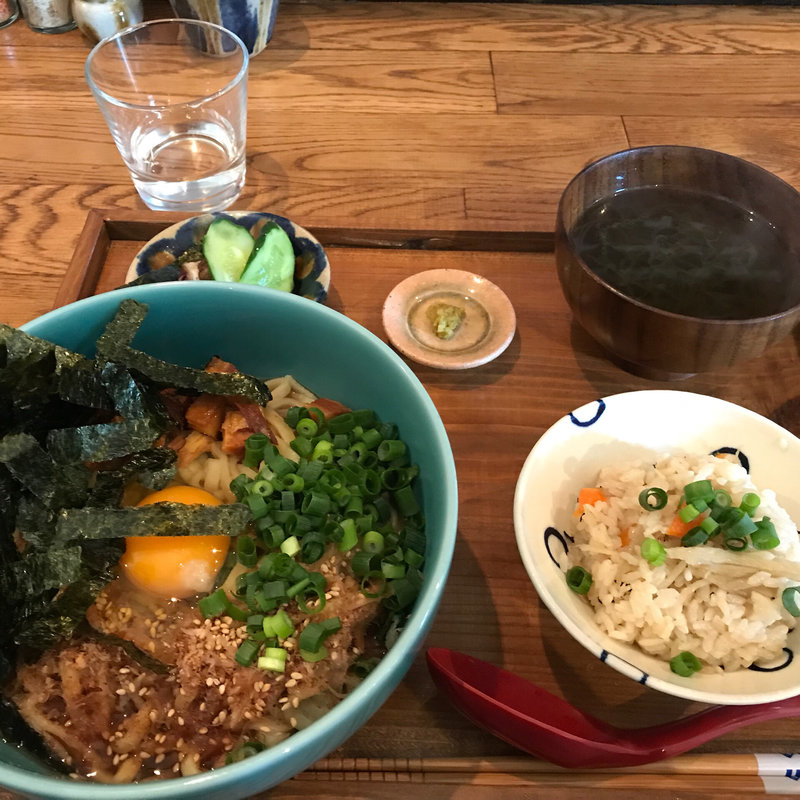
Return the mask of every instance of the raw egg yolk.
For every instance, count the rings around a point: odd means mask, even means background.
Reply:
[[[126,548],[120,563],[124,573],[130,581],[138,587],[155,595],[173,598],[183,598],[210,591],[228,552],[230,537],[226,536],[200,535],[127,537]],[[137,504],[142,506],[160,502],[172,502],[186,504],[220,505],[221,501],[205,490],[188,486],[173,486],[148,495]]]

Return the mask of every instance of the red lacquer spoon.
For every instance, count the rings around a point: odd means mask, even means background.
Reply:
[[[428,667],[437,686],[467,718],[519,749],[563,767],[576,768],[623,767],[649,763],[678,755],[737,728],[760,721],[785,717],[800,716],[800,696],[763,704],[740,706],[713,706],[694,714],[672,722],[638,729],[623,729],[608,724],[581,711],[564,700],[512,673],[486,662],[452,650],[434,647],[427,651]]]

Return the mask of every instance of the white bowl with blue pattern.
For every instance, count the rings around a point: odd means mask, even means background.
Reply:
[[[220,216],[249,229],[255,238],[267,221],[275,221],[290,237],[298,265],[296,269],[293,293],[318,302],[325,303],[330,282],[330,264],[325,250],[321,244],[309,231],[286,218],[269,212],[247,211],[221,211],[202,214],[171,225],[149,240],[135,255],[127,271],[125,282],[129,283],[155,270],[165,262],[165,254],[176,258],[192,246],[200,244],[211,223]]]
[[[723,452],[736,454],[758,488],[775,490],[778,502],[797,525],[800,518],[800,496],[796,477],[800,471],[800,440],[782,427],[746,408],[709,396],[674,390],[647,390],[614,395],[586,404],[558,420],[536,443],[523,466],[517,484],[514,503],[514,522],[518,547],[526,569],[542,601],[565,628],[581,644],[601,661],[636,681],[654,689],[691,700],[716,704],[751,704],[774,701],[800,694],[800,625],[791,631],[781,659],[772,664],[721,674],[704,671],[685,678],[671,672],[668,662],[648,655],[634,645],[619,642],[606,635],[595,622],[590,604],[567,586],[564,574],[575,521],[573,516],[578,490],[595,483],[600,468],[614,462],[645,459],[656,456]]]

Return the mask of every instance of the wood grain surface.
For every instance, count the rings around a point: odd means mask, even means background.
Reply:
[[[282,0],[271,45],[250,63],[247,183],[237,206],[285,214],[308,228],[451,229],[483,233],[490,242],[493,231],[552,231],[558,197],[569,179],[590,160],[630,145],[672,143],[700,145],[744,156],[800,187],[800,99],[795,66],[800,56],[800,9],[780,7],[460,3],[389,3]],[[568,316],[548,253],[416,251],[334,246],[332,305],[382,336],[380,305],[394,284],[414,271],[445,266],[471,269],[493,280],[513,298],[520,326],[507,353],[479,370],[452,374],[414,367],[440,410],[453,444],[461,483],[459,537],[453,570],[429,643],[462,649],[519,672],[613,723],[632,724],[669,719],[694,709],[692,704],[659,695],[594,664],[540,604],[517,556],[510,514],[515,479],[527,453],[540,434],[567,410],[602,395],[658,385],[617,370]],[[55,36],[35,35],[22,20],[0,31],[0,321],[18,325],[54,307],[90,208],[139,213],[144,210],[83,78],[83,64],[90,46],[77,31]],[[520,766],[512,749],[474,728],[438,697],[420,659],[390,701],[333,758],[269,793],[272,800],[408,797],[451,800],[603,798],[722,798],[763,791],[747,753],[797,750],[798,724],[790,720],[753,726],[700,749],[710,768],[700,773],[686,759],[652,773],[576,774]],[[800,433],[798,338],[790,337],[769,351],[746,378],[736,368],[690,379],[679,387],[727,398],[770,416]],[[136,242],[113,240],[106,258],[120,269],[131,259]],[[170,15],[162,0],[144,0],[147,17]],[[413,766],[395,759],[453,759]],[[735,767],[724,767],[722,757],[735,757]],[[488,445],[476,448],[476,431]]]

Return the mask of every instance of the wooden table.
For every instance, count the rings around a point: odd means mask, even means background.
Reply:
[[[238,208],[268,209],[291,217],[310,229],[396,229],[413,239],[431,229],[486,232],[481,251],[380,250],[380,270],[370,249],[334,246],[332,305],[383,336],[379,306],[402,276],[434,266],[463,266],[498,282],[515,303],[520,327],[511,348],[492,364],[465,373],[414,367],[441,412],[453,445],[460,486],[459,539],[450,580],[428,644],[457,648],[504,665],[614,723],[636,725],[686,714],[697,707],[641,687],[589,659],[539,602],[517,556],[511,514],[514,479],[536,438],[566,411],[605,394],[661,386],[621,372],[569,318],[545,243],[537,252],[491,253],[493,231],[551,232],[559,193],[585,162],[631,145],[678,143],[711,147],[751,159],[800,188],[800,80],[800,11],[780,7],[617,6],[332,2],[283,1],[270,47],[252,61],[250,73],[247,183]],[[722,798],[765,791],[746,753],[797,751],[798,724],[788,720],[742,729],[677,760],[635,770],[569,774],[520,755],[464,720],[436,693],[420,656],[400,688],[368,724],[330,758],[268,794],[274,800],[401,797],[462,800],[595,797],[632,800],[646,790],[650,798]],[[22,21],[0,31],[0,320],[18,325],[53,307],[90,208],[105,208],[107,217],[148,218],[82,77],[88,46],[77,31],[52,37],[32,33]],[[773,347],[747,381],[738,367],[690,379],[674,387],[726,397],[772,417],[800,434],[800,370],[796,338]],[[122,266],[136,242],[114,243],[110,260]],[[148,16],[168,16],[166,8],[145,2]],[[495,446],[477,453],[475,432]]]

